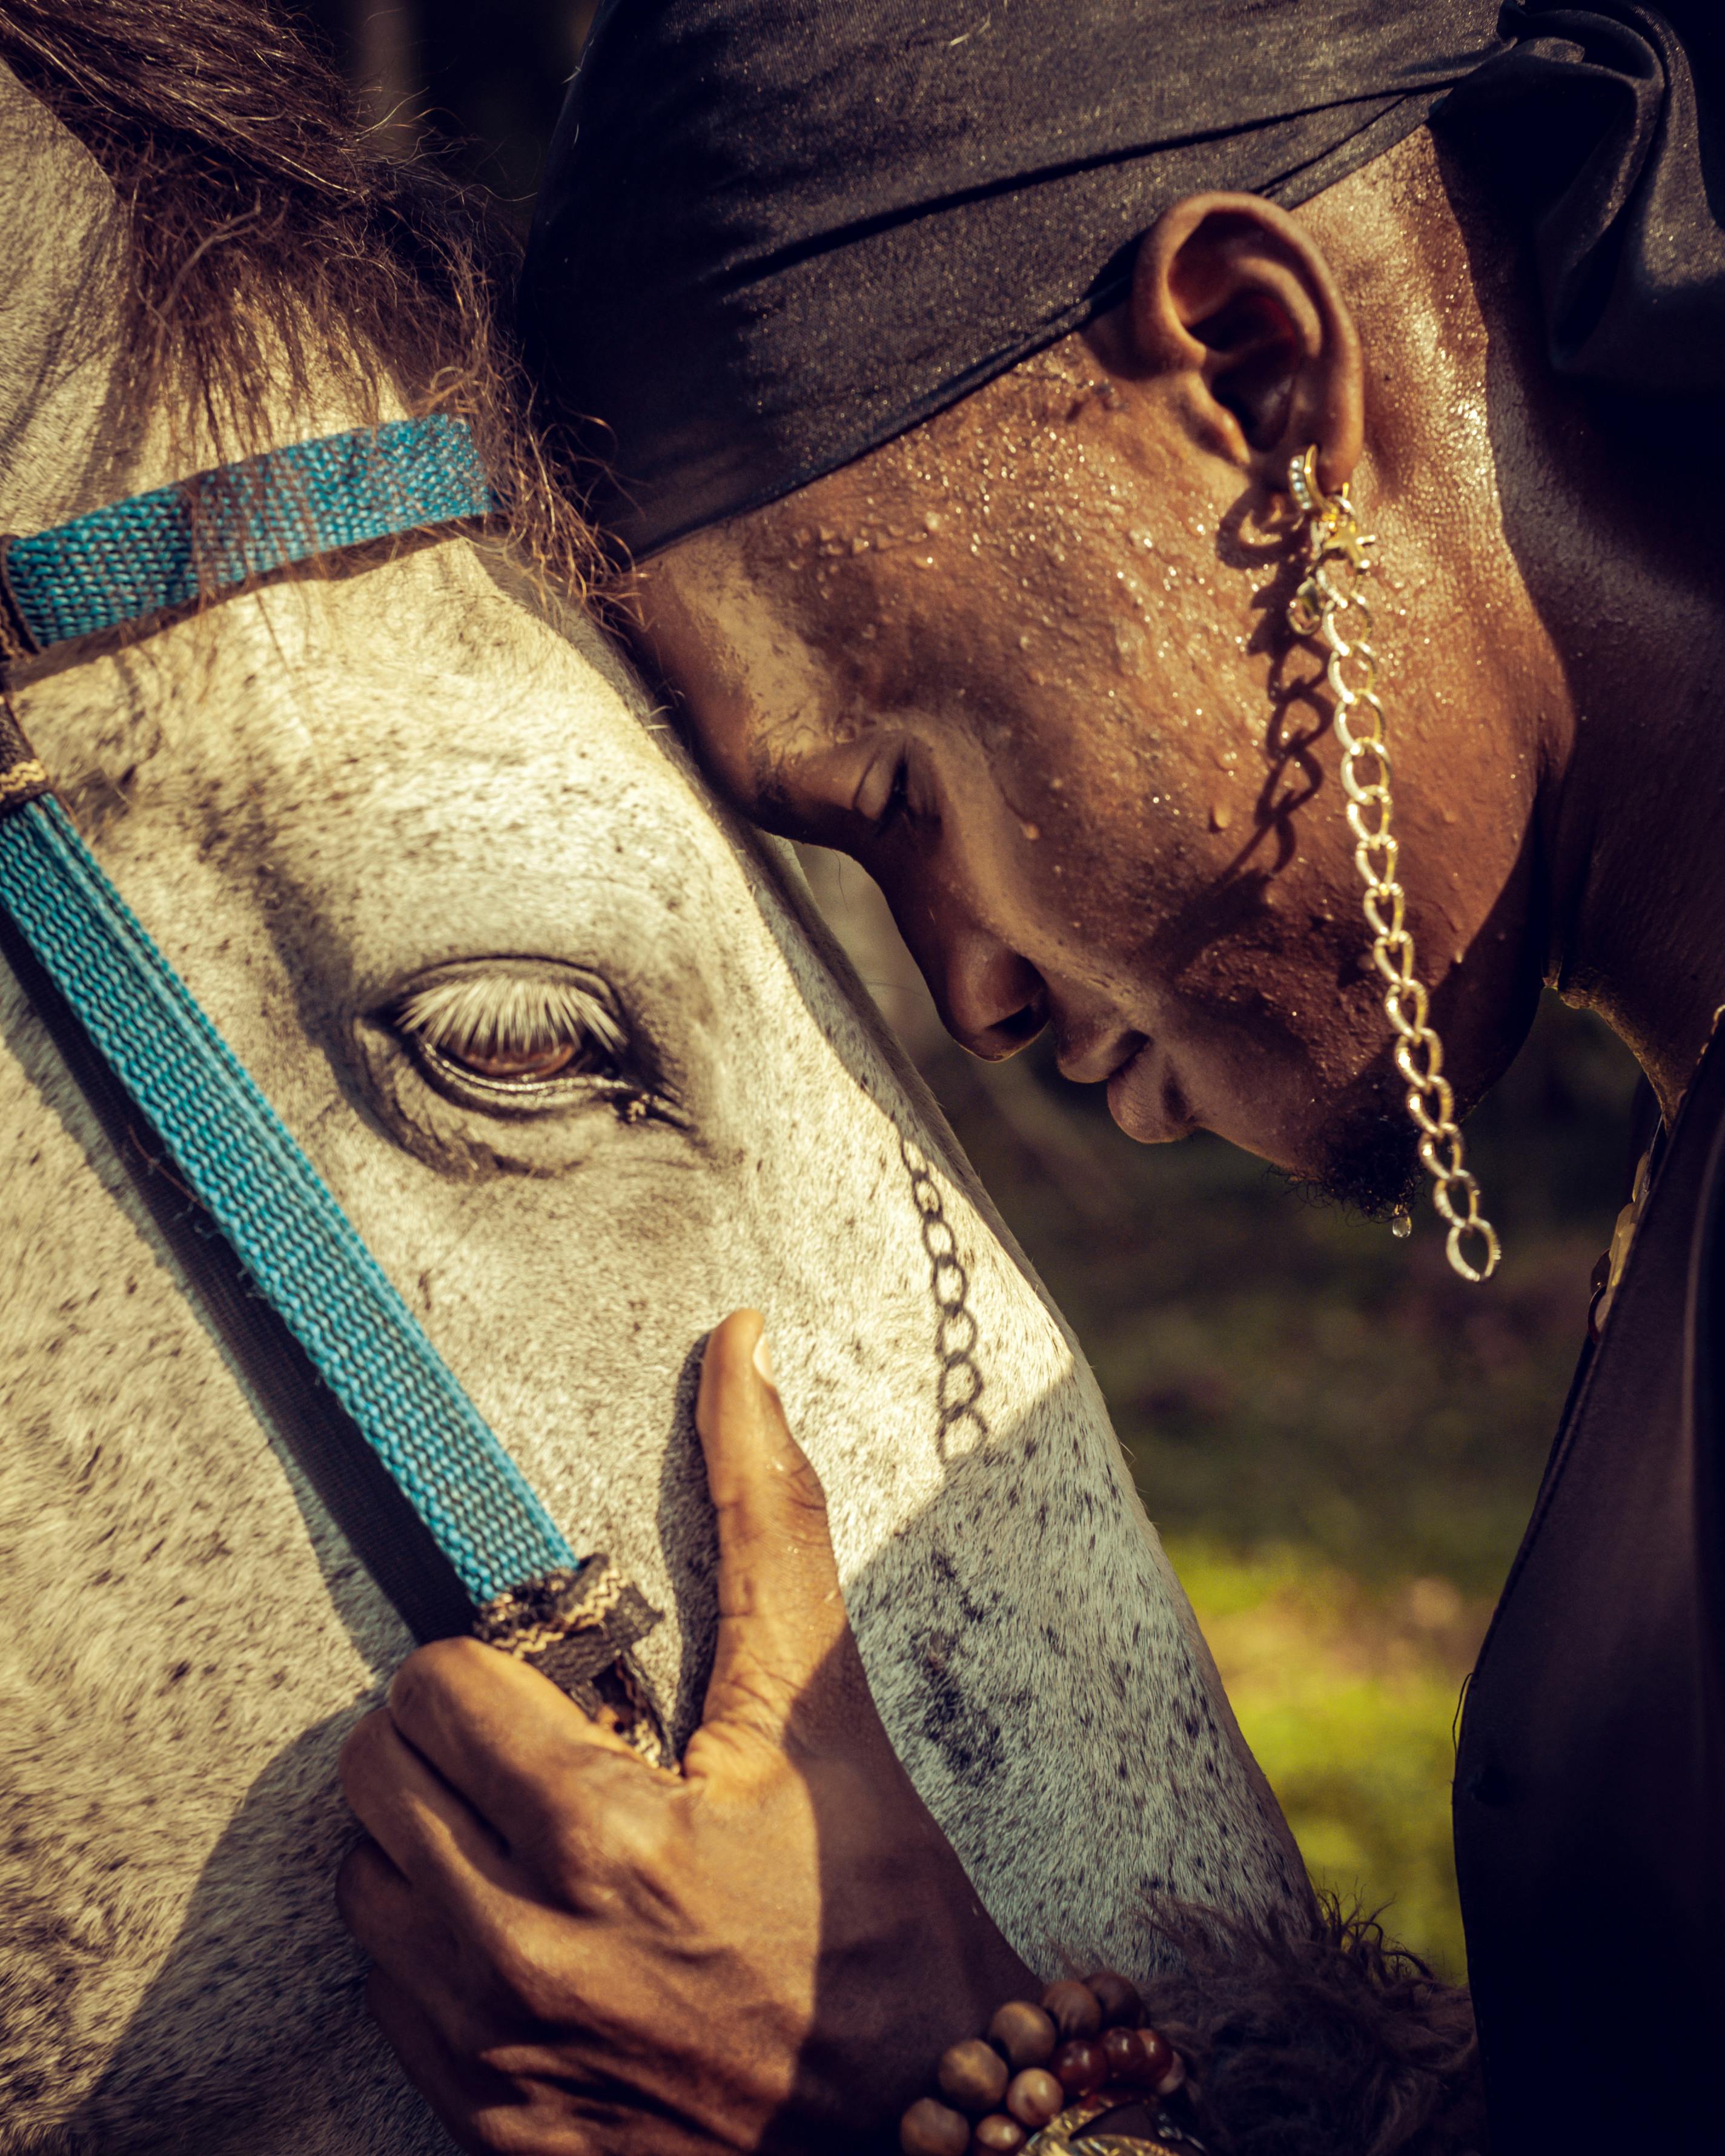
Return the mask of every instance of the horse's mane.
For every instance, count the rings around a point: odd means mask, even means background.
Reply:
[[[345,85],[268,0],[0,0],[0,59],[85,145],[113,184],[125,217],[123,330],[113,405],[121,415],[194,410],[227,455],[254,449],[265,402],[285,386],[299,398],[333,371],[360,410],[375,409],[380,376],[412,411],[448,410],[470,418],[516,536],[558,581],[583,583],[593,557],[588,528],[551,480],[509,326],[516,267],[513,244],[477,200],[427,161],[388,154]]]

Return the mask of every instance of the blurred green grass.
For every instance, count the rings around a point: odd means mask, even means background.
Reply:
[[[1209,1543],[1173,1538],[1168,1550],[1199,1614],[1245,1734],[1279,1796],[1314,1879],[1349,1904],[1386,1908],[1386,1928],[1441,1972],[1459,1979],[1466,1970],[1448,1816],[1453,1727],[1461,1681],[1476,1649],[1487,1606],[1469,1601],[1440,1574],[1367,1585],[1303,1548],[1283,1546],[1244,1557]]]

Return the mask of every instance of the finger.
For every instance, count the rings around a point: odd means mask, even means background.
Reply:
[[[409,1881],[378,1844],[367,1837],[357,1843],[344,1859],[336,1874],[335,1897],[338,1917],[345,1928],[371,1959],[393,1965],[418,1956],[424,1909]]]
[[[412,1989],[374,1969],[367,1988],[367,2006],[383,2035],[457,2147],[475,2156],[602,2156],[609,2143],[570,2108],[570,2077],[561,2072],[548,2089],[521,2080],[476,2052],[465,2031],[449,2030],[445,2017],[425,2006]]]
[[[348,1735],[339,1758],[339,1772],[347,1801],[400,1876],[416,1883],[444,1882],[459,1872],[473,1871],[495,1876],[505,1854],[501,1840],[458,1790],[437,1771],[422,1751],[406,1740],[389,1711],[380,1710],[365,1717]]]
[[[519,1903],[501,1900],[479,1917],[463,1915],[452,1924],[443,1903],[411,1883],[374,1841],[362,1839],[347,1854],[337,1872],[335,1898],[341,1921],[377,1969],[439,2020],[445,2046],[472,2034],[481,1991],[487,1957],[515,1929]]]
[[[465,2066],[434,2016],[409,1986],[380,1965],[371,1971],[366,1988],[367,2008],[413,2084],[419,2090],[456,2144],[467,2150],[483,2150],[485,2144],[467,2136],[464,2123],[472,2109]]]
[[[714,1670],[706,1696],[705,1724],[750,1727],[777,1743],[783,1740],[790,1716],[850,1637],[832,1548],[824,1497],[818,1476],[791,1435],[766,1354],[763,1321],[757,1312],[741,1311],[726,1318],[711,1335],[703,1360],[696,1414],[717,1522],[719,1633]]]
[[[568,1697],[529,1665],[472,1639],[451,1639],[421,1648],[401,1666],[390,1687],[388,1712],[398,1732],[470,1805],[512,1852],[578,1842],[586,1824],[621,1798],[614,1791],[639,1792],[671,1779],[650,1767],[614,1734],[592,1722]]]

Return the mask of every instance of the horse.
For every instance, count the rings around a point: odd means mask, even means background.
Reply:
[[[513,483],[510,517],[344,567],[264,583],[136,638],[13,668],[11,701],[103,864],[306,1150],[444,1357],[577,1548],[604,1549],[664,1614],[638,1658],[675,1742],[696,1722],[714,1632],[712,1528],[691,1423],[692,1371],[715,1318],[745,1301],[766,1310],[788,1412],[826,1486],[849,1611],[891,1737],[993,1913],[1034,1967],[1156,1964],[1162,1894],[1266,1922],[1307,1907],[1304,1873],[1137,1494],[1081,1355],[824,927],[789,859],[727,818],[580,596],[581,534],[549,495],[493,331],[497,271],[433,179],[371,152],[335,85],[256,0],[0,0],[0,526],[27,531],[234,455],[462,399]],[[100,1118],[9,969],[0,968],[6,1292],[0,1311],[0,2153],[193,2155],[412,2156],[446,2144],[363,2015],[362,1968],[334,1917],[331,1881],[352,1833],[334,1779],[340,1743],[413,1642],[337,1524],[166,1219],[177,1198],[149,1135]]]

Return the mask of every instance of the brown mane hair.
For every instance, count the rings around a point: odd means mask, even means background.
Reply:
[[[1158,1913],[1172,1965],[1141,1985],[1148,2022],[1165,2033],[1189,2069],[1186,2094],[1199,2138],[1213,2156],[1482,2156],[1487,2144],[1478,2044],[1468,1992],[1440,1979],[1416,1957],[1388,1942],[1375,1920],[1320,1894],[1312,1922],[1275,1918],[1256,1927],[1212,1909],[1168,1902]]]
[[[259,419],[272,388],[305,395],[315,378],[334,374],[362,412],[376,412],[381,377],[413,413],[444,410],[470,420],[514,535],[543,572],[583,588],[596,559],[591,531],[552,481],[515,348],[511,318],[516,262],[514,244],[476,198],[425,160],[387,154],[346,85],[271,0],[0,0],[0,58],[87,147],[113,184],[125,218],[123,326],[115,392],[116,413],[175,413],[187,397],[229,455],[259,449]]]

